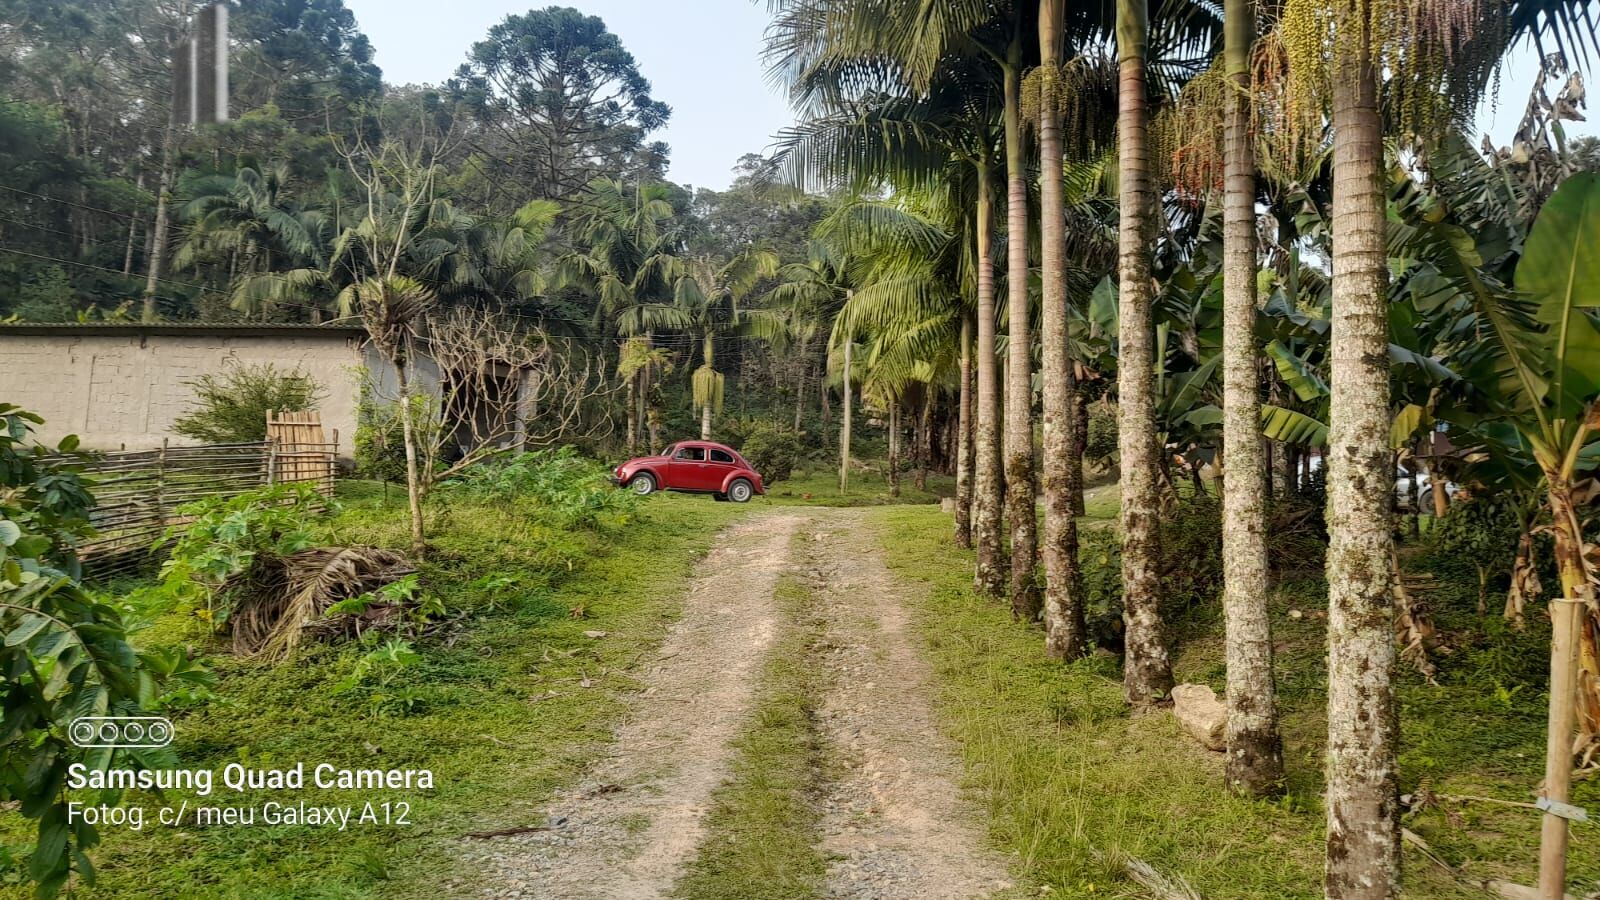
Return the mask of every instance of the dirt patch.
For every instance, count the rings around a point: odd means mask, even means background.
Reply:
[[[748,715],[761,666],[780,622],[773,595],[779,576],[790,569],[791,538],[804,516],[757,514],[730,528],[704,560],[686,598],[682,616],[669,633],[654,664],[639,677],[648,685],[605,756],[577,788],[551,801],[544,830],[467,845],[462,857],[489,870],[484,896],[500,898],[598,898],[638,900],[665,896],[699,844],[707,801],[726,775],[730,742]]]
[[[903,599],[904,588],[885,567],[876,537],[865,527],[861,513],[842,511],[819,516],[810,526],[813,538],[808,558],[820,613],[828,623],[823,659],[831,671],[833,687],[821,706],[819,721],[836,759],[835,775],[825,789],[824,850],[833,858],[828,875],[828,896],[883,899],[983,897],[1012,887],[1003,855],[986,848],[976,823],[981,816],[964,802],[958,787],[960,766],[955,749],[938,730],[932,704],[932,673],[920,654]]]

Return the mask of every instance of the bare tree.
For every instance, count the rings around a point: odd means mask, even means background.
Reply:
[[[531,450],[559,443],[603,438],[613,430],[611,407],[625,383],[606,378],[604,358],[579,345],[553,338],[540,331],[519,328],[497,311],[459,307],[426,316],[405,393],[397,389],[400,383],[369,373],[368,395],[398,416],[403,415],[409,393],[417,448],[419,492],[424,495],[436,484],[501,453]]]

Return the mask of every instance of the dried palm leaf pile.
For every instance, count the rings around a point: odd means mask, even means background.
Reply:
[[[282,659],[308,637],[319,639],[356,635],[368,629],[384,627],[403,615],[400,603],[376,600],[359,613],[327,616],[328,609],[343,601],[366,595],[417,571],[402,553],[377,547],[316,547],[285,556],[261,555],[224,589],[235,599],[229,621],[236,655]]]

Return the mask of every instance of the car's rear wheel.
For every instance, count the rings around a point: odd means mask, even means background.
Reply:
[[[731,484],[726,494],[732,502],[741,503],[748,502],[753,494],[753,485],[745,479],[738,479]]]
[[[629,488],[635,493],[642,496],[650,494],[656,491],[658,486],[654,477],[648,473],[640,473],[632,478],[629,482]]]

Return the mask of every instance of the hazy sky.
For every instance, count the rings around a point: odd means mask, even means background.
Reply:
[[[674,108],[669,127],[655,136],[671,145],[670,177],[676,182],[721,189],[731,181],[731,167],[743,153],[763,151],[792,117],[784,97],[766,83],[759,56],[769,14],[763,0],[448,0],[345,0],[375,46],[377,61],[390,83],[437,83],[445,80],[464,59],[469,47],[509,14],[550,5],[569,5],[602,18],[637,60],[642,74],[653,83],[653,96]],[[1504,145],[1520,119],[1537,66],[1533,52],[1524,48],[1513,55],[1504,68],[1498,111],[1485,105],[1478,115],[1479,127]],[[1569,135],[1600,133],[1593,121],[1568,125]],[[1600,109],[1590,119],[1600,121]]]
[[[635,58],[643,75],[652,82],[652,95],[674,109],[668,127],[654,136],[671,145],[671,180],[721,190],[732,180],[731,167],[743,153],[762,151],[792,118],[782,94],[768,87],[759,58],[763,31],[769,19],[765,3],[737,0],[449,0],[345,0],[376,48],[376,59],[389,83],[435,83],[445,80],[465,58],[469,48],[507,15],[552,5],[567,5],[600,17]]]

